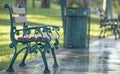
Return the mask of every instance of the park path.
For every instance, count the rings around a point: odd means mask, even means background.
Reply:
[[[107,37],[109,38],[99,39],[91,40],[90,45],[89,53],[86,49],[68,49],[62,48],[58,50],[57,49],[56,55],[57,53],[57,58],[59,65],[60,66],[56,69],[54,69],[52,68],[53,62],[52,57],[49,53],[48,56],[48,62],[49,68],[51,72],[47,74],[120,74],[120,39],[116,40],[115,41],[113,37]],[[0,71],[0,74],[43,74],[44,66],[41,58],[37,58],[33,60],[27,62],[27,66],[23,68],[16,66],[14,67],[15,71],[14,73],[9,73],[4,70],[2,71]]]

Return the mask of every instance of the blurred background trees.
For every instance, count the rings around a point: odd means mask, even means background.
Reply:
[[[50,8],[50,0],[41,0],[41,7],[44,8]]]
[[[1,9],[5,8],[3,7],[4,3],[9,3],[11,5],[15,5],[19,3],[20,4],[22,4],[26,9],[27,7],[27,0],[0,0],[0,9]],[[32,4],[31,2],[31,7],[35,7],[35,1],[41,2],[39,3],[40,5],[40,7],[50,7],[50,4],[53,3],[60,4],[60,0],[33,0]],[[97,8],[102,9],[103,5],[102,7],[103,3],[103,0],[88,0],[89,2],[89,4],[90,8],[95,9]],[[120,14],[120,0],[112,0],[113,2],[112,3],[113,13]],[[80,4],[84,1],[87,1],[85,0],[71,0],[75,2],[72,3],[76,3],[81,6],[82,5],[84,4]],[[79,2],[78,3],[78,1],[79,1]]]
[[[20,4],[21,5],[25,8],[27,8],[27,0],[16,0],[15,3],[16,1],[15,6],[16,6]]]

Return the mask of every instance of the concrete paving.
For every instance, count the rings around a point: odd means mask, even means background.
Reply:
[[[55,69],[52,67],[53,63],[53,60],[51,54],[48,54],[48,63],[50,71],[51,72],[46,74],[120,74],[120,53],[120,40],[114,40],[114,38],[112,37],[108,38],[102,39],[91,40],[90,44],[90,48],[89,51],[85,49],[66,49],[64,48],[57,50],[56,55],[57,53],[57,58],[59,66],[57,69]],[[1,71],[0,70],[0,74],[45,74],[43,73],[44,69],[44,66],[41,58],[39,57],[38,57],[33,60],[31,60],[26,63],[28,65],[25,67],[20,68],[22,67],[16,66],[14,67],[15,71],[14,73],[6,72],[5,70]]]

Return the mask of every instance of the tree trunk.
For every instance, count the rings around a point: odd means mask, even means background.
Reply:
[[[89,6],[89,0],[84,0],[83,3],[84,1],[83,5],[84,4],[83,8],[88,8]]]
[[[50,8],[50,0],[41,0],[41,7],[44,8]]]
[[[22,8],[23,6],[27,11],[27,0],[16,0],[16,5],[15,3],[16,6],[20,4],[21,6],[22,4]]]
[[[111,10],[112,8],[112,7],[107,5],[109,5],[108,2],[110,1],[106,0],[103,0],[103,8],[104,14],[104,18],[107,18],[111,16],[112,14],[111,15],[109,14],[113,12]]]
[[[107,5],[107,0],[103,0],[103,7],[102,7],[104,12],[106,13]]]
[[[71,0],[67,0],[67,7],[71,7]]]
[[[34,9],[35,5],[35,0],[32,0],[32,6]]]
[[[107,17],[108,19],[112,19],[113,18],[112,13],[112,0],[107,0],[107,7],[106,11],[107,13]]]

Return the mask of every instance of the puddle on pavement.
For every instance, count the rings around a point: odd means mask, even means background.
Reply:
[[[52,58],[48,59],[48,62],[49,68],[51,72],[48,74],[120,74],[120,56],[119,58],[120,54],[119,55],[120,51],[120,41],[108,40],[100,40],[102,41],[92,42],[90,46],[90,50],[89,51],[87,50],[83,51],[79,51],[79,49],[77,50],[68,50],[68,49],[62,52],[61,50],[60,54],[57,54],[57,59],[59,64],[59,68],[58,69],[54,69],[52,68],[53,64],[53,60],[51,59]],[[37,59],[32,62],[28,63],[28,66],[25,68],[21,68],[17,67],[14,69],[16,69],[15,73],[11,73],[14,74],[43,74],[44,67],[43,62],[39,63],[40,60]],[[10,74],[5,72],[4,72],[1,74]],[[32,63],[34,64],[31,64]]]

